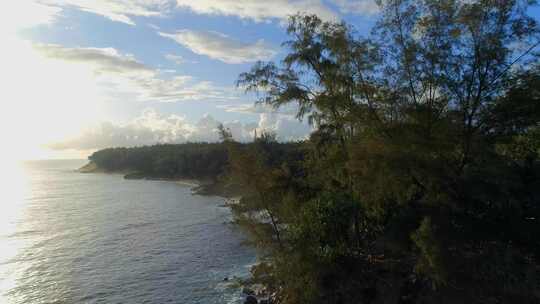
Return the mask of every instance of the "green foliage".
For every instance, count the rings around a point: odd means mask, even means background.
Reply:
[[[281,63],[256,63],[251,71],[240,75],[238,83],[249,91],[258,91],[261,102],[276,107],[292,104],[296,106],[298,119],[306,117],[317,129],[301,148],[303,157],[292,159],[282,158],[269,137],[246,149],[228,141],[232,175],[246,187],[246,194],[236,209],[242,224],[249,228],[269,228],[257,235],[257,243],[267,250],[267,283],[278,295],[279,303],[504,303],[514,302],[534,303],[539,301],[538,281],[540,242],[535,236],[540,229],[540,81],[540,73],[534,48],[540,44],[538,24],[526,14],[530,1],[380,0],[381,14],[370,38],[359,37],[350,25],[324,22],[315,16],[296,15],[291,18],[287,29],[290,39],[283,44],[289,51]]]
[[[302,246],[310,247],[312,251],[316,254],[318,259],[329,261],[333,261],[340,257],[353,254],[349,251],[353,248],[354,238],[351,228],[354,220],[354,215],[355,209],[351,199],[340,194],[335,194],[327,194],[307,202],[305,207],[303,208],[295,226],[291,228],[290,237],[293,243],[302,243]]]
[[[161,145],[127,148],[113,148],[101,150],[94,153],[88,159],[93,162],[100,168],[109,171],[135,172],[145,177],[174,178],[215,179],[224,173],[227,162],[227,151],[224,145],[220,144],[198,143],[189,143],[177,145],[165,144]]]
[[[351,25],[322,21],[316,16],[297,15],[290,18],[287,29],[290,39],[283,44],[289,51],[281,63],[260,62],[238,78],[239,86],[259,93],[259,102],[276,107],[291,105],[297,107],[297,118],[305,118],[317,128],[307,142],[280,144],[271,133],[262,133],[249,144],[235,143],[229,130],[219,127],[223,144],[158,145],[152,147],[109,149],[95,153],[90,159],[104,169],[136,171],[148,176],[211,178],[226,175],[226,182],[237,186],[243,192],[240,202],[232,207],[238,223],[251,232],[253,242],[263,250],[263,263],[254,268],[254,279],[264,283],[275,296],[276,302],[285,304],[350,303],[540,303],[540,238],[540,70],[534,49],[540,44],[540,28],[526,13],[531,1],[521,0],[496,1],[492,0],[379,0],[381,15],[370,37],[360,37]]]
[[[429,217],[425,217],[422,221],[419,228],[411,235],[412,240],[419,251],[419,257],[415,269],[418,273],[430,278],[434,284],[434,287],[447,283],[447,276],[444,268],[442,248],[440,240],[436,235],[436,228]]]

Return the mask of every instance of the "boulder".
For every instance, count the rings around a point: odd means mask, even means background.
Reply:
[[[248,296],[247,296],[244,302],[244,304],[258,304],[257,298],[253,297],[255,296],[250,295]]]

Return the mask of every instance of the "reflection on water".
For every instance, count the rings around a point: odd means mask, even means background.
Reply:
[[[78,161],[49,161],[7,165],[2,168],[2,201],[0,216],[0,303],[165,303],[238,303],[239,291],[222,283],[223,278],[247,273],[247,265],[254,262],[254,250],[244,246],[242,233],[226,223],[230,218],[229,210],[220,207],[221,198],[192,196],[187,188],[168,182],[127,181],[116,175],[80,174],[72,171],[83,163]]]
[[[2,165],[0,169],[0,181],[2,184],[2,194],[4,204],[1,205],[0,220],[0,233],[4,234],[13,231],[16,220],[20,218],[24,202],[24,197],[28,194],[29,182],[24,171],[24,164],[15,162]]]
[[[21,163],[13,162],[2,165],[0,170],[0,181],[2,185],[2,204],[0,207],[0,291],[10,290],[15,287],[18,271],[12,267],[8,262],[16,257],[17,253],[24,247],[25,240],[17,238],[10,238],[10,236],[16,234],[17,224],[24,221],[24,210],[25,198],[29,192],[29,181],[26,177],[24,165]],[[0,292],[0,303],[8,303],[7,299]]]

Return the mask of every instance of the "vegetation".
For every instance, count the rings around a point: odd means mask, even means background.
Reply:
[[[150,146],[127,148],[111,148],[98,151],[92,154],[88,159],[99,168],[105,171],[114,172],[129,172],[131,176],[137,177],[156,178],[189,178],[207,180],[213,180],[222,175],[227,163],[227,152],[225,148],[222,144],[212,143],[190,143],[186,144],[165,144]]]
[[[359,37],[348,24],[323,22],[315,16],[298,15],[291,18],[288,28],[287,55],[281,63],[259,63],[239,77],[239,86],[259,92],[260,102],[278,107],[292,103],[298,107],[297,118],[306,118],[318,128],[301,149],[302,158],[276,158],[274,138],[266,133],[249,147],[235,143],[226,129],[220,131],[229,150],[231,179],[246,187],[245,195],[235,209],[239,222],[252,232],[254,242],[267,252],[266,260],[254,269],[254,276],[271,290],[277,303],[540,303],[540,241],[536,235],[540,230],[540,69],[534,48],[539,44],[537,23],[524,13],[532,1],[380,0],[382,15],[370,37]]]
[[[273,134],[264,133],[249,145],[235,142],[226,128],[219,129],[224,143],[173,145],[99,151],[90,157],[91,161],[108,170],[133,170],[151,176],[217,178],[240,187],[242,198],[233,208],[239,223],[251,232],[254,243],[266,253],[261,263],[253,269],[254,279],[263,283],[269,290],[275,303],[540,303],[540,144],[540,67],[535,47],[539,45],[539,30],[535,21],[525,14],[532,1],[520,0],[379,0],[381,16],[370,37],[362,37],[348,24],[324,22],[315,16],[292,16],[287,29],[290,39],[284,45],[289,52],[281,63],[261,62],[239,77],[239,86],[259,93],[260,102],[277,107],[296,104],[298,119],[305,118],[317,128],[308,141],[296,144],[277,143]]]
[[[124,173],[127,179],[139,179],[143,178],[154,179],[195,179],[201,181],[204,187],[198,189],[198,193],[205,194],[238,195],[243,192],[239,184],[225,177],[229,171],[229,158],[226,144],[220,143],[187,143],[183,144],[161,144],[150,146],[123,148],[110,148],[101,150],[94,153],[89,157],[90,163],[79,170],[83,172],[119,172]],[[281,143],[273,142],[272,150],[273,165],[289,162],[293,159],[299,159],[303,158],[301,146],[305,143]],[[248,147],[255,145],[261,139],[257,139],[254,143],[246,143],[237,145]]]

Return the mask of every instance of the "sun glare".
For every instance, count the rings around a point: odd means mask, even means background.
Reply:
[[[10,142],[14,150],[8,152],[7,158],[19,159],[49,158],[43,146],[52,142],[58,142],[77,134],[85,127],[95,122],[100,116],[100,105],[103,98],[91,68],[45,57],[35,49],[35,43],[22,39],[18,31],[33,23],[48,23],[56,12],[53,8],[28,1],[16,1],[12,12],[0,14],[0,32],[3,36],[2,56],[0,58],[0,81],[4,84],[0,94],[3,112],[0,122],[0,135],[6,142]]]
[[[15,286],[18,272],[12,270],[7,262],[18,254],[20,249],[24,246],[24,240],[10,238],[11,235],[17,231],[17,226],[24,212],[25,197],[29,194],[29,182],[22,164],[18,162],[6,162],[0,163],[2,170],[2,174],[0,174],[0,182],[4,185],[10,185],[7,187],[3,187],[2,193],[3,197],[2,212],[0,212],[0,279],[0,302],[3,303],[7,302],[2,298],[2,291],[8,290]]]

